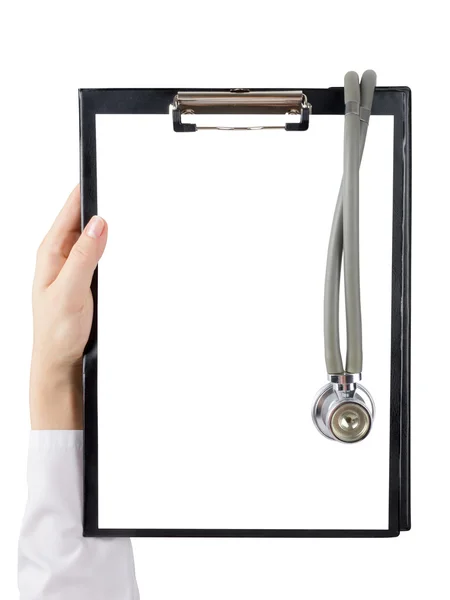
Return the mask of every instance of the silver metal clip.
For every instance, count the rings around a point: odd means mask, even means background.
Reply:
[[[231,89],[233,90],[216,92],[206,91],[179,92],[175,95],[172,105],[173,126],[176,132],[185,132],[201,130],[249,130],[272,129],[284,129],[288,131],[302,131],[307,129],[309,125],[309,116],[312,108],[307,99],[306,95],[301,91],[252,91],[248,89]],[[278,114],[298,115],[299,121],[295,123],[287,123],[283,125],[241,126],[234,127],[210,126],[198,126],[194,123],[184,123],[182,119],[184,115],[199,115],[201,114],[263,114],[267,115]]]

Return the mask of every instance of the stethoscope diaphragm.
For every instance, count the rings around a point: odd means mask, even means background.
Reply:
[[[350,375],[330,376],[331,381],[318,392],[314,402],[312,412],[313,420],[320,432],[329,439],[346,443],[355,443],[363,440],[370,432],[375,415],[375,407],[373,399],[367,389],[358,382],[359,376]]]

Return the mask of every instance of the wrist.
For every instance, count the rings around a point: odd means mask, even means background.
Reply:
[[[30,416],[32,429],[83,429],[82,402],[82,360],[69,364],[60,364],[55,361],[46,360],[34,352],[31,363],[30,384]]]

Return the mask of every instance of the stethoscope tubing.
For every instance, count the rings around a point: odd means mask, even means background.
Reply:
[[[328,374],[361,373],[363,356],[362,347],[362,328],[360,286],[359,243],[359,169],[363,154],[376,84],[376,73],[370,70],[363,73],[360,85],[358,75],[353,71],[346,74],[344,82],[345,115],[344,138],[344,172],[335,209],[330,236],[327,257],[324,300],[324,331],[326,367]],[[340,347],[339,322],[339,299],[342,258],[344,263],[344,277],[347,341],[347,352],[345,369],[343,364]]]

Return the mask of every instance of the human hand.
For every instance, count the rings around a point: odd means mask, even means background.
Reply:
[[[107,223],[99,217],[93,217],[80,236],[80,190],[78,185],[71,194],[39,248],[33,285],[33,347],[30,380],[30,407],[31,425],[33,429],[82,429],[82,355],[91,330],[93,315],[93,300],[90,288],[92,277],[98,262],[104,251],[107,239]]]

